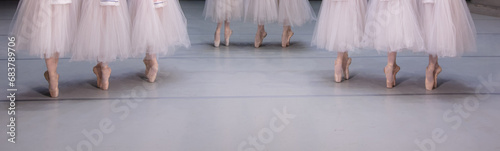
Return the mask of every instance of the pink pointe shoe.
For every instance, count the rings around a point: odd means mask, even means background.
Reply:
[[[388,64],[384,69],[384,71],[386,75],[386,84],[387,88],[394,88],[392,87],[396,86],[396,76],[400,69],[400,67],[396,64],[392,65]]]
[[[59,78],[59,74],[57,74],[50,76],[47,70],[44,74],[45,79],[48,81],[49,85],[49,92],[51,97],[53,98],[57,98],[59,94],[58,83]],[[56,87],[54,88],[51,87]]]
[[[442,68],[438,65],[434,65],[432,69],[431,66],[428,66],[426,70],[426,73],[425,86],[427,90],[432,90],[436,88],[437,88],[437,79],[438,75],[442,72]]]

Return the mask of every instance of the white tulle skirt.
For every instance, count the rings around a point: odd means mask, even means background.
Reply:
[[[218,23],[224,21],[239,20],[243,17],[244,11],[244,4],[243,0],[206,0],[205,5],[204,11],[204,15],[206,19],[211,18],[211,20]]]
[[[124,59],[130,56],[130,31],[130,15],[128,9],[126,0],[119,0],[119,6],[101,6],[101,0],[83,0],[81,8],[80,23],[75,39],[73,47],[73,54],[72,59],[77,61],[82,60],[105,62],[111,62],[117,59]]]
[[[363,45],[366,47],[373,48],[379,51],[388,52],[395,52],[404,50],[423,51],[424,49],[424,41],[421,32],[421,27],[419,21],[419,15],[417,1],[411,0],[369,0],[369,7],[367,13],[365,32],[363,39]]]
[[[367,1],[365,0],[324,0],[322,3],[312,42],[312,45],[321,49],[325,49],[331,51],[343,52],[356,50],[358,48],[362,47],[362,42],[365,26],[365,20]]]
[[[316,17],[315,13],[312,8],[309,2],[309,0],[279,0],[279,9],[278,13],[279,15],[278,20],[280,24],[291,26],[301,26],[306,23],[315,19]]]
[[[42,58],[48,58],[57,53],[61,56],[70,51],[74,36],[77,26],[78,0],[66,1],[60,3],[56,3],[50,0],[20,0],[16,14],[12,23],[10,35],[16,37],[16,49],[21,50],[29,50],[30,54],[39,56]]]
[[[441,57],[455,57],[460,56],[465,52],[476,51],[476,29],[467,5],[465,1],[455,0],[419,0],[421,16],[421,20],[423,27],[423,33],[426,44],[426,52]]]
[[[164,27],[167,33],[167,41],[170,47],[185,47],[187,48],[191,46],[191,44],[188,33],[187,26],[187,19],[186,19],[178,0],[163,0],[167,3],[166,4],[162,9],[157,9],[157,11]]]
[[[169,44],[167,41],[169,35],[166,31],[165,27],[167,27],[163,23],[164,18],[160,18],[159,11],[166,8],[164,7],[156,7],[153,0],[129,0],[129,6],[131,15],[132,23],[131,27],[132,29],[131,37],[132,47],[133,56],[142,55],[146,53],[155,54],[162,56],[169,53]]]
[[[248,22],[252,22],[259,25],[262,25],[270,23],[274,23],[278,21],[278,0],[247,0],[246,2],[245,17],[245,21]]]
[[[303,24],[315,19],[315,14],[308,0],[249,0],[246,2],[245,21],[250,22],[260,25],[271,23],[279,22],[280,24],[292,26],[302,26]]]

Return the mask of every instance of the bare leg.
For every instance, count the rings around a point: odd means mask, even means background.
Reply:
[[[387,88],[393,88],[396,84],[396,74],[399,72],[400,68],[396,63],[397,52],[389,52],[388,55],[388,63],[386,67],[384,69],[385,75],[386,73],[386,80]]]
[[[425,86],[427,90],[432,90],[437,87],[437,77],[438,75],[442,70],[438,63],[438,57],[433,55],[429,55],[429,64],[426,70],[426,77]]]
[[[230,23],[227,19],[225,22],[225,34],[224,32],[225,36],[225,40],[226,46],[229,46],[229,41],[231,34],[232,36],[232,31],[230,27]]]
[[[59,76],[57,72],[57,69],[59,57],[59,53],[56,53],[51,56],[53,57],[47,58],[45,59],[47,70],[44,74],[44,75],[46,79],[49,83],[49,90],[51,97],[58,97],[59,94],[58,83]]]
[[[220,35],[222,24],[222,22],[219,22],[217,25],[217,26],[214,37],[214,45],[215,47],[219,47],[220,43]]]
[[[284,25],[283,27],[282,42],[282,47],[284,48],[290,45],[290,40],[291,38],[294,34],[291,28],[292,27],[288,25]]]
[[[147,77],[149,82],[154,82],[157,76],[158,70],[159,70],[159,66],[157,60],[157,56],[158,55],[154,54],[147,53],[143,61],[146,66],[146,70],[145,73]]]
[[[267,35],[267,33],[266,33],[264,25],[258,25],[258,30],[256,34],[255,41],[255,47],[258,48],[260,47],[263,41],[263,40]]]

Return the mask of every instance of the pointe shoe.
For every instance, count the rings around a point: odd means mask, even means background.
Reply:
[[[438,65],[437,65],[433,68],[427,67],[426,71],[426,75],[425,86],[427,90],[432,90],[436,88],[437,88],[437,78],[440,73],[442,70],[442,68]]]
[[[343,72],[342,60],[336,59],[335,62],[335,72],[334,76],[335,82],[339,83],[342,82],[342,76],[344,73],[343,74],[344,70]]]
[[[215,32],[214,39],[214,45],[215,47],[219,47],[220,45],[220,32]]]
[[[345,58],[341,61],[337,59],[335,62],[335,81],[338,83],[342,82],[342,77],[343,75],[346,80],[349,80],[349,67],[352,61],[352,59],[345,56]]]
[[[49,85],[49,92],[52,98],[57,98],[59,94],[58,83],[59,78],[59,74],[56,74],[56,79],[51,81],[51,76],[50,78],[49,74],[47,70],[44,74],[45,79],[48,81]],[[51,89],[52,85],[53,87],[55,84],[56,88],[55,89]]]
[[[344,72],[344,76],[346,80],[349,80],[350,79],[349,68],[350,64],[351,66],[352,58],[350,58],[346,56],[346,58],[344,58],[345,63],[344,61],[343,65],[345,66],[343,66]]]
[[[265,32],[260,32],[256,35],[255,40],[255,48],[259,48],[260,47],[262,43],[264,38],[267,36],[267,32],[263,31]]]
[[[282,36],[282,47],[284,48],[290,45],[291,38],[294,34],[294,32],[290,30],[289,30],[285,32],[284,32]]]
[[[150,62],[149,64],[150,60],[144,59],[143,62],[145,65],[145,75],[148,75],[150,71],[149,72],[150,66]]]
[[[225,30],[225,34],[224,32],[225,36],[224,34],[225,38],[225,45],[228,46],[229,46],[229,40],[231,36],[233,31],[229,29],[230,30]]]
[[[442,68],[438,65],[437,64],[437,68],[435,72],[434,79],[434,88],[437,88],[437,79],[438,75],[442,72]]]
[[[156,81],[155,80],[157,76],[158,71],[159,69],[158,70],[158,65],[157,61],[150,60],[152,61],[148,62],[150,63],[149,67],[148,71],[149,69],[149,71],[146,75],[148,79],[148,82],[152,83]]]
[[[93,71],[97,78],[97,87],[100,88],[101,88],[102,81],[101,77],[102,77],[101,67],[99,65],[95,65],[97,66],[94,66]]]
[[[109,80],[111,72],[112,71],[111,68],[106,66],[107,67],[102,67],[101,70],[102,73],[101,84],[100,88],[103,90],[108,90],[109,86]]]
[[[400,69],[400,67],[399,66],[395,64],[396,65],[387,65],[384,69],[384,71],[386,75],[386,82],[387,88],[394,88],[392,87],[396,86],[396,76]]]

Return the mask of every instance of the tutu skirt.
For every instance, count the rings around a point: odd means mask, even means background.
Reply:
[[[167,33],[167,41],[170,47],[177,47],[182,46],[187,48],[191,46],[191,44],[188,33],[187,26],[187,20],[185,17],[181,7],[178,0],[164,0],[165,2],[165,6],[161,9],[157,9],[159,16],[166,33]]]
[[[245,21],[248,22],[252,22],[259,25],[262,25],[270,23],[274,23],[278,21],[278,1],[276,0],[247,0],[246,4],[245,17]]]
[[[312,8],[308,0],[279,0],[279,9],[278,13],[279,15],[278,19],[279,23],[284,25],[291,26],[301,26],[306,23],[315,19],[315,13]]]
[[[105,5],[101,4],[101,0],[83,0],[82,2],[80,20],[80,25],[78,29],[73,47],[73,53],[72,60],[84,60],[104,62],[111,62],[117,59],[124,59],[130,56],[130,15],[128,9],[126,0],[120,0],[112,5]]]
[[[42,58],[48,58],[57,53],[61,56],[70,51],[74,36],[77,26],[78,0],[67,0],[63,1],[49,0],[20,0],[16,14],[12,23],[10,35],[16,37],[16,49],[21,50],[29,50],[30,54],[39,56]]]
[[[427,53],[441,57],[456,57],[461,55],[465,52],[476,51],[476,29],[467,5],[465,1],[449,0],[420,0],[421,21],[423,26],[423,33],[426,44],[426,51]]]
[[[407,49],[415,51],[424,51],[424,41],[421,32],[421,27],[419,20],[418,6],[416,1],[412,0],[370,0],[367,15],[365,29],[365,34],[363,38],[363,46],[373,48],[379,51],[392,52],[401,51]]]
[[[168,34],[163,23],[164,18],[160,18],[159,11],[166,8],[163,5],[158,7],[155,6],[155,2],[152,0],[129,0],[129,6],[131,15],[132,23],[131,27],[132,29],[131,37],[132,45],[132,49],[133,55],[141,55],[147,53],[155,54],[160,55],[166,55],[168,52],[169,43],[167,41]]]
[[[362,42],[365,26],[365,18],[367,2],[366,0],[324,0],[322,3],[315,31],[313,36],[312,45],[322,49],[340,52],[353,51],[362,46]]]
[[[243,0],[206,0],[205,4],[204,15],[206,19],[211,18],[212,20],[213,21],[218,23],[223,21],[230,20],[239,20],[243,17],[244,11],[244,4]]]

